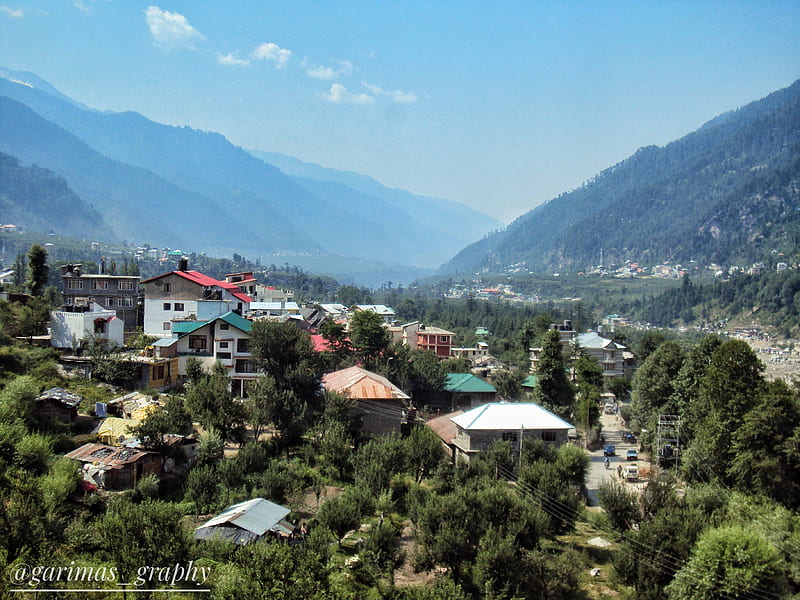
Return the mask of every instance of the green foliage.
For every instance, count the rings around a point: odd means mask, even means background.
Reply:
[[[344,536],[350,531],[358,527],[360,520],[360,514],[357,505],[350,496],[340,496],[327,500],[322,506],[316,518],[319,526],[325,528],[334,534],[340,547]]]
[[[34,402],[39,393],[39,387],[31,376],[23,375],[13,378],[0,393],[0,422],[11,423],[18,421],[25,423],[31,423],[33,416]]]
[[[193,503],[197,513],[203,514],[208,513],[218,508],[219,491],[218,487],[219,479],[219,475],[215,466],[208,464],[196,466],[189,471],[186,482],[185,498]]]
[[[538,383],[535,393],[535,401],[546,406],[563,418],[570,418],[574,410],[574,390],[566,375],[563,355],[558,330],[548,330],[542,337],[542,348],[536,372]]]
[[[41,296],[48,279],[48,272],[49,268],[47,264],[48,254],[44,247],[34,244],[30,249],[28,253],[28,277],[26,283],[27,288],[33,296]]]
[[[446,456],[440,438],[429,427],[418,425],[413,427],[409,436],[403,440],[405,448],[405,460],[406,468],[418,484],[426,477],[433,472],[436,467]]]
[[[191,415],[207,430],[215,429],[223,440],[241,440],[244,433],[245,413],[243,405],[235,399],[229,389],[230,381],[226,369],[220,363],[216,363],[210,374],[204,375],[198,383],[191,386],[186,394],[186,407]]]
[[[368,310],[358,310],[353,315],[349,323],[350,339],[358,357],[366,369],[373,369],[381,356],[388,348],[390,341],[389,332],[384,326],[382,317],[376,313]]]
[[[637,424],[650,432],[650,436],[645,436],[645,443],[652,444],[652,434],[656,429],[659,414],[677,414],[677,407],[672,400],[674,389],[674,383],[684,360],[684,355],[679,345],[670,341],[664,341],[654,350],[637,370],[632,381],[632,400],[631,404],[633,416]]]
[[[493,373],[492,378],[492,383],[501,398],[511,401],[519,401],[522,397],[524,392],[522,384],[528,374],[520,370],[512,371],[501,369]]]
[[[709,530],[699,537],[689,562],[676,575],[674,581],[667,587],[668,597],[672,599],[696,598],[701,600],[732,597],[759,593],[780,596],[785,590],[785,580],[779,554],[757,531],[734,525]]]
[[[629,490],[624,485],[612,480],[602,483],[598,492],[601,503],[605,510],[613,527],[620,533],[630,529],[641,520],[641,515],[636,494]]]
[[[41,475],[47,471],[52,457],[52,439],[48,436],[35,433],[31,433],[22,437],[16,445],[13,461],[15,465],[33,475]]]

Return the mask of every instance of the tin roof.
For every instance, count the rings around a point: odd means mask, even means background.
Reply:
[[[192,282],[205,287],[210,287],[214,286],[222,288],[230,292],[235,297],[243,302],[248,303],[252,302],[252,299],[241,291],[239,287],[234,284],[218,280],[197,271],[174,271],[162,274],[152,278],[140,282],[143,284],[151,282],[171,274],[179,276]]]
[[[347,368],[324,375],[322,381],[324,387],[328,390],[342,393],[353,399],[410,399],[410,397],[386,378],[357,366]]]
[[[37,397],[37,401],[53,400],[61,403],[71,408],[77,407],[81,402],[83,398],[80,395],[70,392],[63,388],[58,387],[54,387],[43,392]]]
[[[445,390],[449,392],[466,392],[479,393],[483,392],[496,393],[496,389],[489,383],[471,373],[451,373],[446,376]]]
[[[289,514],[290,509],[261,498],[256,498],[230,506],[222,512],[197,528],[197,530],[229,525],[234,525],[259,537],[272,528]]]
[[[88,443],[65,455],[65,457],[110,468],[120,468],[128,464],[136,462],[148,455],[158,455],[155,453],[147,451],[124,448],[119,448],[103,444],[95,443]]]
[[[573,426],[535,403],[512,403],[501,402],[497,403],[486,403],[451,419],[455,424],[467,430],[517,430],[524,429],[547,430],[567,430],[573,428]]]

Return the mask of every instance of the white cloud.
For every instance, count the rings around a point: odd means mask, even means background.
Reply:
[[[195,42],[206,40],[204,36],[191,26],[183,15],[162,10],[154,6],[149,6],[145,11],[145,18],[150,31],[157,44],[171,49],[182,48],[194,48]]]
[[[1,12],[11,18],[19,19],[24,17],[24,9],[13,9],[9,7],[5,6],[0,6],[0,12]]]
[[[224,55],[220,54],[217,55],[217,59],[219,64],[227,65],[246,66],[251,64],[250,59],[243,59],[239,58],[233,53],[229,53]]]
[[[374,103],[374,97],[367,94],[356,94],[349,91],[343,85],[336,83],[332,85],[328,94],[324,95],[324,99],[331,103],[340,104],[358,104],[365,105]]]
[[[317,66],[306,69],[308,76],[320,80],[329,80],[336,79],[351,74],[354,69],[353,64],[347,60],[337,60],[336,62],[338,66],[336,68],[329,66]]]
[[[330,67],[320,66],[308,68],[307,73],[310,77],[315,79],[324,80],[329,80],[337,78],[338,75],[336,70]]]
[[[362,80],[362,85],[368,89],[373,95],[390,98],[393,103],[412,103],[417,101],[418,97],[414,92],[405,92],[401,90],[397,90],[391,91],[385,90],[378,86],[370,84]]]
[[[289,60],[292,53],[290,50],[280,48],[277,44],[271,42],[269,43],[263,43],[254,50],[252,56],[254,59],[261,60],[272,60],[278,69],[285,67]]]

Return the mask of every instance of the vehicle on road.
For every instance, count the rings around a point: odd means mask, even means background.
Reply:
[[[636,449],[628,449],[626,455],[626,459],[629,461],[634,461],[638,460],[638,453]]]
[[[639,477],[638,465],[626,465],[624,472],[624,477],[626,481],[637,481]]]
[[[613,445],[606,445],[603,450],[604,456],[615,456],[615,446]]]
[[[635,443],[636,439],[635,435],[631,432],[623,432],[622,435],[623,440],[629,443]]]

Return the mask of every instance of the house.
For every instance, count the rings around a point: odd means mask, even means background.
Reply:
[[[279,317],[289,315],[296,315],[300,316],[300,306],[295,302],[280,301],[272,302],[257,302],[255,301],[250,303],[249,307],[248,316],[252,318],[267,317]]]
[[[370,311],[379,315],[385,323],[390,324],[396,317],[395,311],[391,308],[385,305],[369,305],[364,304],[360,305],[356,305],[352,308],[352,312],[361,311]]]
[[[40,394],[35,401],[34,412],[34,418],[40,422],[57,423],[72,423],[76,421],[78,416],[78,407],[83,399],[80,395],[72,393],[60,387],[56,387],[47,390]]]
[[[446,394],[448,412],[458,409],[468,409],[480,405],[497,401],[497,391],[491,384],[471,373],[449,373],[444,387]]]
[[[412,349],[431,350],[439,359],[446,359],[451,357],[454,344],[455,333],[439,328],[425,325],[417,321],[413,321],[396,327],[389,327],[393,342],[401,342],[407,345]]]
[[[468,461],[477,453],[487,449],[491,443],[497,440],[510,440],[516,453],[520,452],[526,441],[539,441],[558,446],[567,443],[569,431],[573,426],[535,403],[518,403],[496,402],[479,406],[451,418],[456,427],[456,435],[449,443],[453,447],[455,456]]]
[[[290,513],[290,509],[261,498],[256,498],[227,507],[223,512],[196,528],[194,534],[194,538],[199,540],[218,539],[225,540],[242,545],[260,539],[269,532],[277,537],[288,537],[294,532],[294,525],[284,519]]]
[[[232,390],[234,394],[242,397],[246,397],[246,383],[256,379],[257,375],[252,360],[249,348],[249,340],[252,322],[233,312],[228,312],[205,321],[175,321],[173,330],[173,344],[165,346],[165,342],[158,346],[159,349],[168,348],[170,352],[174,343],[179,362],[178,370],[181,376],[186,375],[186,361],[190,355],[197,358],[205,369],[210,369],[218,362],[225,366],[232,380]]]
[[[272,286],[267,286],[260,283],[255,279],[252,272],[239,272],[225,275],[225,282],[235,284],[240,290],[251,298],[255,302],[289,302],[293,300],[294,292],[290,290],[278,289]]]
[[[184,321],[207,321],[225,313],[232,312],[242,315],[247,311],[252,299],[232,283],[220,281],[196,271],[187,270],[187,259],[180,259],[179,269],[141,282],[144,292],[144,334],[162,337],[171,337],[173,333],[173,323]]]
[[[356,366],[323,375],[322,383],[326,390],[338,393],[355,400],[354,412],[361,416],[363,430],[376,434],[384,434],[394,432],[400,432],[406,409],[410,407],[410,397],[386,378]]]
[[[489,347],[487,342],[477,342],[476,347],[455,347],[451,348],[452,356],[454,358],[463,358],[473,363],[479,359],[489,356]]]
[[[139,276],[107,275],[103,259],[99,274],[85,274],[81,264],[68,264],[61,267],[62,289],[64,310],[68,310],[72,307],[86,306],[92,302],[99,304],[103,309],[112,310],[123,322],[125,331],[134,331],[138,324],[138,308]]]
[[[158,453],[141,450],[115,447],[97,443],[88,443],[65,455],[68,458],[76,460],[82,463],[83,479],[106,490],[123,490],[132,488],[145,476],[152,474],[160,477],[162,470],[162,459]]]
[[[338,303],[325,303],[319,304],[319,308],[324,312],[327,318],[336,321],[346,319],[348,314],[348,310],[346,306]]]
[[[122,347],[124,343],[124,323],[117,315],[116,311],[104,308],[95,302],[85,306],[65,305],[61,311],[51,311],[51,335],[50,342],[53,347],[63,349],[77,349],[84,340],[95,338],[106,339],[112,346]]]
[[[603,336],[596,332],[589,332],[577,335],[577,344],[582,352],[597,359],[603,370],[603,377],[607,379],[626,376],[626,369],[629,373],[632,369],[630,365],[633,356],[627,352],[627,347]],[[626,360],[630,366],[626,367]]]

